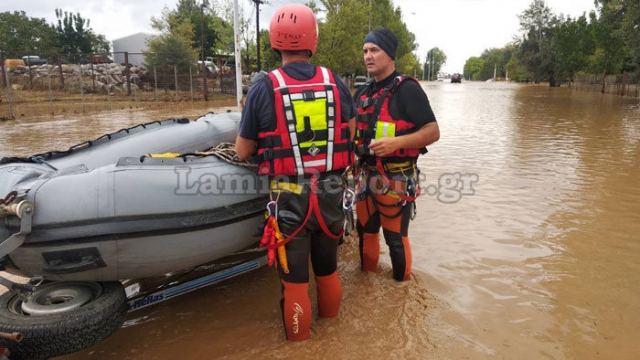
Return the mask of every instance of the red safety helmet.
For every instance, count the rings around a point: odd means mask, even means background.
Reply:
[[[318,37],[318,28],[315,15],[309,7],[301,4],[289,4],[282,6],[275,11],[271,19],[269,36],[272,49],[277,50],[288,50],[292,51],[303,50],[309,50],[312,55],[316,53]]]

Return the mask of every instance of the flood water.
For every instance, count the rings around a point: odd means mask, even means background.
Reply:
[[[360,273],[355,240],[341,246],[339,270],[345,292],[339,318],[314,320],[312,340],[302,343],[286,343],[280,321],[278,280],[274,270],[268,267],[128,315],[126,325],[105,341],[81,353],[63,357],[70,359],[199,359],[208,358],[421,359],[428,358],[461,359],[525,358],[530,359],[639,359],[640,345],[636,331],[640,328],[640,105],[639,100],[567,90],[494,83],[465,83],[460,85],[440,83],[424,85],[441,127],[441,138],[420,161],[420,167],[426,176],[425,193],[418,201],[418,214],[410,229],[415,277],[402,285],[391,280],[389,260],[384,253],[378,274]],[[151,112],[120,112],[89,117],[0,123],[0,156],[31,153],[70,145],[133,124],[182,114]],[[474,179],[458,192],[454,188],[461,178]]]

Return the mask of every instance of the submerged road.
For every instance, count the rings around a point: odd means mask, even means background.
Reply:
[[[640,105],[637,100],[569,90],[496,83],[432,83],[424,85],[440,124],[441,138],[420,161],[425,195],[418,200],[418,216],[410,228],[415,274],[410,282],[399,284],[392,281],[386,252],[378,274],[360,274],[355,240],[341,246],[339,269],[345,294],[339,318],[315,320],[312,340],[302,343],[285,343],[278,306],[279,286],[274,269],[264,268],[226,282],[130,314],[125,325],[110,338],[84,352],[62,357],[66,359],[269,358],[398,359],[591,358],[633,359],[640,354],[636,331],[640,326],[640,146]],[[207,111],[194,110],[190,115],[156,111],[119,112],[90,116],[0,123],[0,156],[32,153],[71,145],[132,124],[174,116],[194,116]]]

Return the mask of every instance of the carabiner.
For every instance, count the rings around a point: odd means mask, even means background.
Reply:
[[[353,205],[354,200],[356,195],[354,190],[350,188],[346,188],[344,191],[343,195],[342,204],[344,210],[351,210]]]
[[[269,217],[270,216],[274,216],[277,220],[278,207],[277,202],[276,200],[272,200],[267,203],[266,208]],[[273,206],[273,210],[272,212],[272,208]]]

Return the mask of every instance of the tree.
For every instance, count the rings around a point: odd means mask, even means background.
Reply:
[[[624,69],[625,61],[628,55],[628,49],[625,43],[625,35],[621,19],[623,19],[625,7],[623,1],[607,0],[597,0],[596,3],[599,8],[599,17],[596,22],[595,14],[591,13],[592,22],[595,26],[595,39],[597,46],[596,51],[592,57],[592,70],[603,74],[603,86],[602,90],[604,93],[604,77],[609,74],[618,73]]]
[[[156,69],[159,79],[159,84],[173,84],[174,68],[183,73],[188,71],[191,66],[196,63],[197,53],[192,47],[191,40],[191,28],[187,22],[183,26],[175,28],[173,32],[167,32],[148,41],[147,45],[149,52],[145,53],[145,62],[147,67]]]
[[[553,35],[554,27],[558,22],[558,18],[552,13],[550,9],[543,0],[533,0],[529,7],[519,17],[521,28],[523,35],[519,48],[519,58],[521,62],[533,76],[535,83],[539,82],[546,78],[549,82],[550,86],[556,86],[556,70],[554,66],[554,59],[552,39]]]
[[[465,63],[464,68],[464,72],[463,74],[465,79],[477,80],[481,80],[480,77],[480,73],[484,66],[484,60],[480,57],[470,57]]]
[[[418,67],[416,57],[410,54],[416,49],[415,36],[407,29],[406,25],[402,20],[402,14],[400,8],[395,8],[390,0],[371,0],[372,7],[375,11],[369,8],[369,2],[358,0],[320,0],[319,4],[311,3],[313,9],[322,9],[324,21],[319,24],[319,36],[318,53],[314,56],[313,61],[326,65],[341,74],[361,74],[365,72],[362,55],[362,42],[369,29],[369,18],[371,18],[372,29],[385,27],[394,32],[398,39],[398,47],[396,55],[396,64],[401,71],[411,73]]]
[[[14,12],[4,12],[0,13],[0,49],[5,52],[6,57],[20,57],[26,55],[34,55],[47,56],[56,51],[56,33],[54,28],[46,23],[45,19],[28,17],[24,11],[16,11]]]
[[[576,73],[587,68],[589,64],[589,57],[595,52],[595,40],[593,36],[592,25],[589,24],[585,15],[583,15],[574,20],[569,18],[559,24],[555,32],[554,43],[558,73],[561,78],[573,81]]]
[[[60,9],[56,9],[57,24],[55,28],[56,29],[58,46],[64,55],[71,56],[75,56],[93,53],[102,53],[109,52],[110,48],[109,44],[104,36],[95,34],[90,27],[90,21],[84,18],[78,13],[74,14],[72,13],[64,12]]]
[[[435,79],[440,71],[442,67],[446,62],[447,58],[446,54],[440,49],[437,47],[435,47],[429,50],[427,58],[425,62],[425,73],[430,74],[429,80]]]
[[[260,40],[262,51],[262,57],[263,69],[272,69],[276,68],[280,65],[281,61],[279,56],[276,52],[272,50],[269,37],[269,32],[266,30],[262,30],[260,33],[261,40]]]
[[[207,3],[199,5],[195,0],[179,0],[175,9],[171,10],[165,7],[160,18],[152,18],[152,27],[165,33],[171,33],[176,34],[181,32],[183,37],[185,33],[185,28],[189,28],[188,37],[191,49],[202,49],[202,35],[204,30],[204,40],[205,56],[210,55],[214,51],[216,43],[218,39],[215,24],[220,22],[215,13]],[[204,15],[204,29],[202,27]]]

